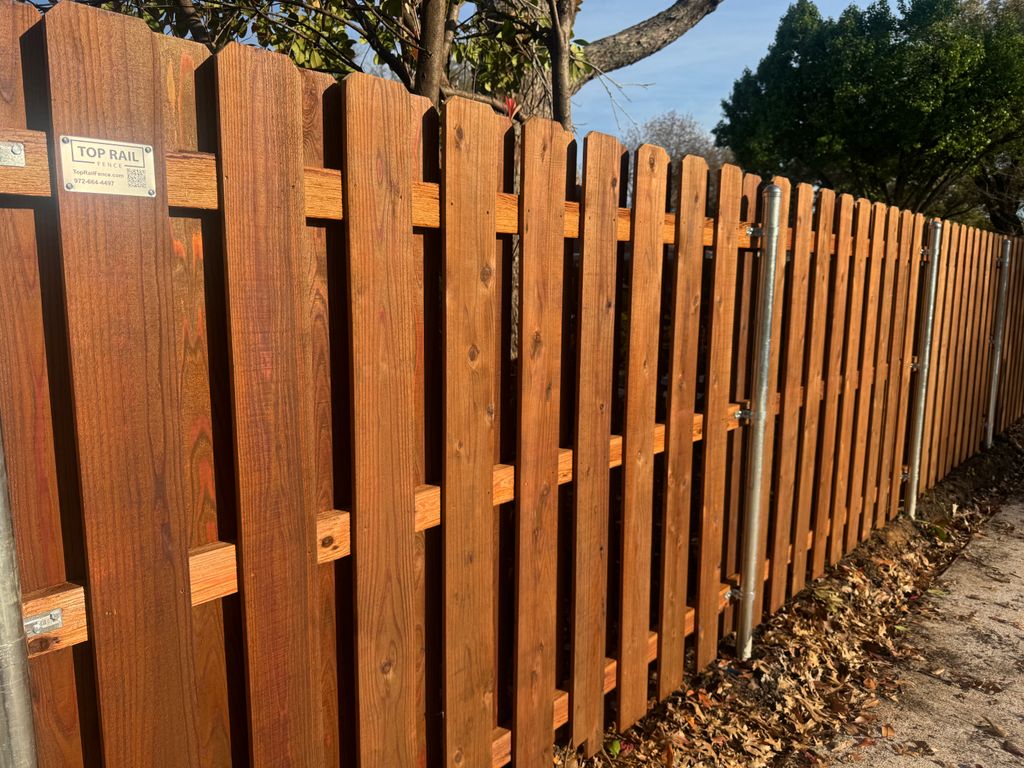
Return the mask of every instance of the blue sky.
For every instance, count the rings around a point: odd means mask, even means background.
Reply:
[[[746,67],[754,68],[774,38],[779,19],[790,5],[790,0],[723,0],[720,6],[684,36],[658,53],[631,66],[612,73],[612,78],[625,88],[621,93],[609,85],[618,106],[613,105],[604,86],[595,80],[587,84],[573,99],[573,117],[577,134],[583,136],[592,129],[620,137],[634,121],[641,123],[651,117],[673,109],[691,114],[707,129],[712,128],[721,117],[720,101],[730,94],[733,83]],[[592,41],[651,16],[669,5],[672,0],[586,0],[581,8],[574,31],[576,37]],[[868,5],[868,0],[816,0],[824,16],[838,16],[851,2],[862,7]]]

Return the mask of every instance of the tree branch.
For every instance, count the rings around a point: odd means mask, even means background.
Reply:
[[[577,91],[600,73],[606,73],[639,61],[662,49],[679,38],[719,6],[722,0],[678,0],[666,9],[639,23],[593,42],[586,47],[586,59],[591,66],[573,84],[573,92]]]

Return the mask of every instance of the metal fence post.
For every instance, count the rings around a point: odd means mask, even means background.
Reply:
[[[8,480],[1,431],[0,432],[0,768],[35,768],[37,764],[26,640],[22,612],[22,600],[11,514]]]
[[[765,213],[759,281],[759,291],[752,393],[745,510],[744,537],[741,570],[740,599],[737,633],[737,650],[740,660],[750,658],[753,621],[753,608],[760,568],[759,545],[763,501],[762,497],[766,427],[769,416],[769,373],[780,223],[781,188],[773,184],[766,187],[763,193],[763,209]]]
[[[1005,326],[1011,244],[1011,239],[1005,239],[1003,243],[1002,254],[997,266],[1000,270],[994,334],[992,343],[994,347],[985,438],[985,448],[991,448],[994,440],[995,415],[996,411],[1002,359],[1002,351]]]
[[[919,337],[921,342],[918,364],[917,388],[911,425],[910,467],[905,493],[907,513],[911,519],[915,519],[920,475],[920,465],[933,332],[936,293],[943,225],[942,220],[932,220],[930,230],[928,273],[925,298],[925,310],[920,317]]]

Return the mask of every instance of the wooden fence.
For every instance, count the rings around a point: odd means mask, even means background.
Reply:
[[[726,165],[711,186],[705,161],[644,146],[632,157],[611,137],[588,135],[577,185],[577,145],[557,124],[533,119],[519,129],[481,104],[451,99],[440,114],[393,83],[359,75],[343,81],[294,68],[285,58],[234,44],[214,57],[199,45],[152,34],[142,22],[65,1],[41,18],[29,5],[0,0],[0,404],[27,618],[44,617],[28,640],[41,766],[72,766],[549,766],[556,741],[598,750],[607,723],[624,729],[715,657],[736,616],[730,601],[741,544],[745,426],[756,293],[760,178]],[[923,216],[781,179],[787,263],[778,273],[771,379],[778,392],[765,480],[764,586],[755,615],[774,610],[900,510],[908,448],[926,240]],[[980,448],[990,375],[992,319],[1001,236],[951,223],[943,240],[921,482],[928,488]],[[134,144],[147,155],[121,195],[81,193],[64,136]],[[998,429],[1024,416],[1024,254],[1015,240]]]

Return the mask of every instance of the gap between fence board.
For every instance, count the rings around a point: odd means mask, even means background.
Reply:
[[[169,207],[196,210],[217,210],[222,206],[217,181],[217,156],[210,152],[166,152],[165,180]],[[52,196],[49,152],[45,132],[20,129],[0,129],[0,139],[21,142],[25,148],[26,163],[24,167],[0,167],[0,195],[46,198]],[[304,173],[305,213],[307,218],[327,220],[344,220],[341,171],[307,166]],[[413,181],[413,226],[435,229],[440,228],[440,191],[437,183]],[[516,234],[519,226],[518,195],[499,192],[496,203],[496,234]],[[564,236],[577,239],[580,229],[580,208],[578,203],[566,200]],[[628,241],[632,236],[631,209],[619,208],[616,237],[618,241]],[[737,242],[740,249],[757,248],[757,238],[747,233],[753,223],[741,222],[737,226]],[[663,243],[674,244],[676,236],[676,215],[666,212],[661,232]],[[714,243],[714,218],[706,218],[704,228],[704,246],[711,247]],[[793,235],[791,227],[786,232],[786,247],[790,247]],[[831,249],[834,253],[836,243],[833,235]]]

